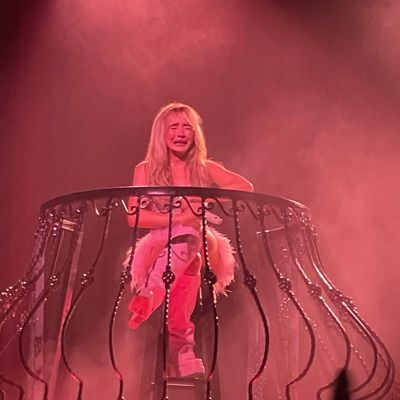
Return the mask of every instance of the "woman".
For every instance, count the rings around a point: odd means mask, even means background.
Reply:
[[[211,186],[248,191],[253,191],[253,185],[242,176],[225,168],[216,162],[207,159],[207,151],[199,115],[192,107],[181,103],[171,103],[161,109],[154,120],[147,152],[146,159],[135,167],[133,179],[133,186]],[[177,376],[190,376],[204,374],[204,367],[201,359],[196,357],[194,351],[194,325],[190,320],[195,304],[200,284],[201,246],[200,221],[192,212],[189,207],[182,206],[173,216],[171,265],[176,278],[171,288],[168,326],[170,361],[171,367]],[[128,325],[133,329],[138,328],[164,300],[165,291],[162,276],[167,263],[167,252],[166,248],[168,233],[169,215],[159,212],[160,198],[151,200],[148,207],[140,210],[139,227],[150,228],[151,232],[138,242],[132,266],[132,284],[136,289],[136,293],[128,307],[133,314]],[[224,288],[233,280],[233,273],[235,264],[229,240],[212,228],[207,228],[207,239],[210,263],[217,277],[216,292],[224,292]],[[128,222],[132,227],[135,223],[135,216],[130,216]],[[131,199],[132,207],[135,200]]]

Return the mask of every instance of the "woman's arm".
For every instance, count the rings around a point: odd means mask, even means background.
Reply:
[[[140,213],[139,217],[138,226],[142,228],[157,229],[168,227],[169,223],[169,213],[165,213],[165,214],[145,209],[140,209]],[[198,218],[194,216],[189,208],[180,214],[174,214],[173,219],[173,225],[183,224],[182,225],[198,227],[199,223]],[[133,186],[147,186],[148,184],[146,180],[144,163],[140,163],[135,167],[133,177]],[[137,197],[130,197],[128,201],[128,209],[131,211],[137,204]],[[128,223],[131,227],[135,226],[136,215],[128,215]]]
[[[207,160],[207,169],[209,173],[212,182],[218,186],[222,188],[233,189],[247,191],[254,191],[254,187],[252,183],[242,176],[232,171],[227,169],[221,165],[211,160]]]

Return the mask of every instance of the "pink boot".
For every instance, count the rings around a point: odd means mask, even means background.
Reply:
[[[179,280],[171,293],[168,325],[169,337],[169,351],[172,369],[177,377],[204,377],[205,371],[202,360],[196,357],[194,350],[195,341],[194,340],[194,325],[191,318],[197,299],[198,292],[200,284],[200,275],[188,275],[184,274],[180,276]]]

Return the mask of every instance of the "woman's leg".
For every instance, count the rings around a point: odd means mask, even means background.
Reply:
[[[138,289],[137,293],[133,298],[129,306],[130,310],[133,314],[129,322],[129,326],[133,329],[137,328],[150,316],[152,312],[160,306],[163,301],[165,293],[165,287],[162,276],[165,271],[168,260],[168,249],[163,249],[158,257],[149,273],[145,283],[142,287]],[[200,241],[198,237],[192,234],[180,234],[176,231],[171,244],[171,262],[172,270],[175,275],[175,280],[171,289],[174,289],[179,279],[193,262],[197,256],[200,246]]]
[[[191,319],[197,300],[198,293],[200,285],[200,274],[201,258],[198,256],[191,264],[183,275],[179,279],[176,285],[171,292],[170,301],[168,325],[169,337],[169,350],[171,365],[173,366],[177,376],[183,376],[204,375],[204,367],[201,359],[196,357],[194,350],[194,325]]]
[[[185,377],[190,376],[204,376],[205,372],[204,366],[201,358],[196,357],[194,350],[195,341],[194,336],[195,329],[191,317],[196,304],[201,280],[200,271],[202,263],[202,256],[199,254],[187,268],[171,292],[170,301],[168,326],[169,334],[169,348],[170,360],[177,376]],[[207,243],[209,255],[214,261],[218,248],[217,242],[212,232],[208,232],[207,239]]]

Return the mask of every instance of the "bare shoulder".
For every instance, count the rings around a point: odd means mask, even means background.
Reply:
[[[208,159],[206,161],[206,167],[209,172],[217,172],[222,171],[227,169],[220,163],[209,159]]]
[[[235,189],[249,191],[253,191],[254,189],[253,185],[245,178],[239,174],[226,168],[221,164],[212,160],[206,160],[206,167],[211,180],[215,184],[220,187],[225,188]]]
[[[135,166],[134,170],[139,172],[143,171],[143,172],[145,171],[146,161],[143,161],[139,163]]]
[[[234,172],[225,167],[221,162],[219,162],[212,160],[207,160],[206,163],[206,167],[208,172],[210,176],[215,178],[217,177],[224,176],[232,174],[234,174]]]

